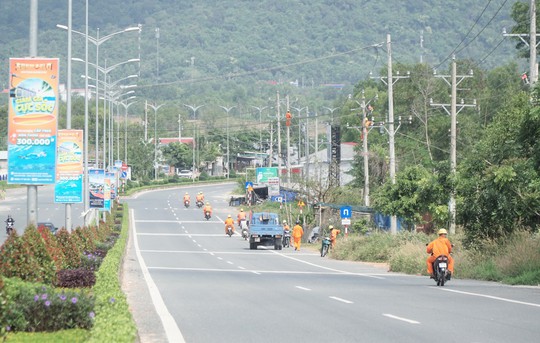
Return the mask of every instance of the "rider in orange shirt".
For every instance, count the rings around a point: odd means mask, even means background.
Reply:
[[[296,221],[296,225],[293,228],[292,236],[293,238],[293,242],[295,249],[296,250],[300,250],[301,243],[301,239],[304,233],[302,226],[301,226],[299,221]]]
[[[334,225],[330,225],[329,227],[330,231],[330,238],[332,246],[333,249],[335,246],[336,241],[337,237],[341,231],[333,226]]]
[[[207,202],[205,206],[203,208],[203,214],[206,215],[206,212],[210,212],[210,215],[212,215],[212,207],[211,207],[209,202]]]
[[[225,221],[224,220],[225,226],[225,233],[226,235],[228,231],[228,227],[231,227],[233,235],[235,231],[234,226],[234,221],[231,216],[230,213]]]
[[[186,192],[183,198],[183,202],[184,204],[187,200],[189,204],[190,202],[190,196],[188,192]]]
[[[240,211],[237,216],[237,222],[240,227],[240,225],[241,221],[246,219],[246,214],[243,209],[244,208],[240,209]]]
[[[454,260],[450,254],[452,250],[452,245],[447,237],[447,229],[439,229],[438,232],[439,237],[428,244],[426,251],[430,256],[426,259],[428,275],[433,276],[433,263],[439,255],[444,255],[448,257],[448,270],[451,276],[454,272]]]

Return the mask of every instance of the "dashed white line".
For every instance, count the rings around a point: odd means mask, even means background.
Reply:
[[[345,303],[349,304],[353,304],[353,302],[348,300],[343,299],[338,297],[333,296],[329,296],[329,298]]]
[[[420,324],[420,322],[413,320],[401,317],[396,316],[391,314],[384,314],[382,315],[393,319],[394,319],[406,322],[412,324]]]
[[[311,289],[305,287],[299,286],[295,286],[296,288],[307,291],[311,291]]]
[[[241,266],[238,266],[239,269],[244,270],[245,270],[245,268]]]
[[[227,263],[233,265],[234,263],[230,261],[227,261]]]

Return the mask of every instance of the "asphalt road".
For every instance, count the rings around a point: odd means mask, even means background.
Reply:
[[[6,198],[0,201],[0,238],[0,243],[6,239],[5,220],[9,213],[15,220],[15,227],[20,235],[27,225],[27,187],[11,188],[6,190]],[[38,207],[37,214],[38,222],[52,222],[58,228],[65,227],[66,205],[54,202],[54,185],[37,186],[38,192]],[[83,226],[84,220],[81,215],[84,210],[83,203],[71,205],[72,228],[79,226]]]
[[[256,251],[249,250],[249,244],[238,235],[229,238],[224,232],[223,220],[229,214],[235,215],[239,208],[228,207],[228,200],[234,184],[225,185],[189,186],[175,189],[146,192],[126,200],[129,205],[132,224],[130,242],[124,265],[122,283],[138,326],[140,342],[398,342],[436,341],[441,342],[538,342],[540,335],[540,287],[512,287],[495,283],[453,279],[444,287],[438,287],[426,277],[388,273],[383,267],[322,258],[305,244],[300,251],[285,248],[281,252],[260,248]],[[183,208],[181,198],[187,190],[193,196],[202,189],[215,210],[211,221],[204,220],[201,208]]]

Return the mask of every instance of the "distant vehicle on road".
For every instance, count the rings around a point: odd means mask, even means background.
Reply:
[[[193,178],[193,172],[189,170],[181,170],[176,174],[180,177],[185,178]]]
[[[53,223],[49,222],[39,222],[38,221],[37,226],[38,229],[43,228],[48,228],[51,232],[51,233],[55,234],[57,230],[57,226],[56,228]]]
[[[251,250],[257,249],[258,245],[267,246],[274,246],[274,250],[282,250],[282,239],[284,231],[283,227],[279,221],[278,213],[261,212],[251,214],[249,229],[249,242]]]

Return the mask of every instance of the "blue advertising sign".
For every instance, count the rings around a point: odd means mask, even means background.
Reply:
[[[350,206],[342,206],[340,209],[340,214],[341,218],[351,218],[352,214],[352,207]]]
[[[102,169],[93,169],[88,172],[89,178],[89,189],[90,195],[89,208],[97,208],[101,209],[104,208],[105,202],[104,204],[105,194],[105,171]]]

